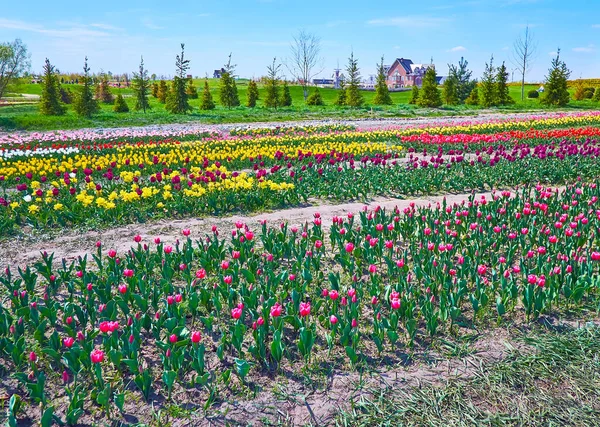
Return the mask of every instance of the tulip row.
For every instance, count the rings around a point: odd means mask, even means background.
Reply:
[[[193,241],[189,230],[182,230],[182,240],[168,246],[157,237],[148,242],[138,235],[127,253],[118,253],[97,241],[95,254],[58,267],[52,255],[44,253],[40,261],[16,272],[8,268],[0,278],[6,304],[0,306],[0,359],[28,393],[32,403],[41,405],[43,417],[55,415],[74,425],[93,401],[109,414],[116,408],[122,410],[125,385],[132,382],[146,400],[155,392],[170,399],[174,389],[204,388],[208,405],[217,397],[219,388],[228,385],[234,373],[244,384],[248,375],[287,364],[310,363],[316,354],[343,354],[353,366],[394,351],[399,346],[412,345],[417,336],[435,336],[467,321],[493,316],[500,319],[520,312],[532,319],[556,306],[569,307],[600,303],[600,187],[580,184],[561,190],[526,187],[516,193],[505,191],[451,206],[444,203],[425,208],[365,211],[334,218],[332,227],[325,231],[320,214],[301,227],[261,222],[259,232],[239,221],[229,233],[213,227],[211,235]],[[62,414],[53,414],[56,396],[45,385],[46,381],[56,384],[63,382],[70,402]]]

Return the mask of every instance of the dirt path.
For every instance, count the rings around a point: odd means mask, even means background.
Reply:
[[[323,227],[330,227],[333,216],[345,216],[348,212],[357,213],[365,206],[372,208],[379,206],[390,210],[397,206],[401,210],[413,203],[417,206],[434,205],[446,198],[448,204],[463,202],[469,198],[469,193],[411,199],[377,198],[366,204],[357,202],[338,204],[323,204],[285,209],[267,213],[260,213],[247,216],[237,215],[214,217],[168,220],[114,227],[106,230],[84,232],[68,231],[49,239],[41,239],[34,236],[17,238],[0,243],[0,268],[22,266],[32,263],[39,259],[41,251],[54,252],[57,263],[62,259],[73,260],[95,251],[95,242],[101,241],[105,248],[115,249],[122,254],[134,244],[133,237],[140,234],[145,242],[151,242],[156,237],[160,237],[161,241],[173,244],[177,238],[181,238],[181,230],[190,228],[192,238],[199,238],[210,232],[213,225],[217,226],[221,232],[229,233],[236,221],[242,221],[254,229],[258,229],[260,220],[265,219],[271,224],[277,224],[285,220],[291,225],[299,225],[312,220],[317,212],[321,214]],[[490,200],[491,192],[476,193],[475,198],[483,196]]]

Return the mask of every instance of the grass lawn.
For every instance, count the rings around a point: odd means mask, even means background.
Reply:
[[[89,119],[76,116],[70,106],[65,116],[42,116],[36,104],[18,104],[0,107],[0,129],[7,131],[16,130],[42,130],[71,129],[93,127],[121,127],[176,123],[197,122],[211,124],[222,123],[311,120],[427,116],[462,115],[476,114],[480,109],[476,107],[460,106],[445,106],[440,109],[421,109],[408,104],[412,91],[396,92],[391,93],[394,105],[388,106],[374,106],[370,105],[374,96],[374,91],[363,91],[365,107],[354,109],[332,105],[339,94],[337,90],[325,88],[319,89],[326,105],[322,107],[309,107],[304,104],[302,88],[298,86],[290,86],[294,106],[275,110],[265,108],[262,103],[265,93],[263,88],[259,87],[260,99],[256,108],[244,108],[247,96],[248,80],[238,80],[237,85],[242,106],[230,110],[219,106],[219,80],[209,78],[209,83],[217,108],[210,111],[199,111],[200,99],[189,100],[193,108],[192,113],[185,115],[173,115],[166,112],[164,106],[154,98],[150,98],[152,109],[147,113],[133,111],[134,101],[132,88],[112,89],[115,95],[120,91],[124,96],[131,110],[129,113],[114,113],[111,105],[101,104],[101,112]],[[497,111],[526,111],[542,109],[537,99],[526,99],[520,102],[520,86],[510,86],[510,92],[516,102],[514,105],[498,108]],[[18,87],[20,93],[40,95],[41,91],[41,84],[23,84]],[[570,102],[568,109],[589,109],[598,108],[598,104],[590,101]],[[204,85],[204,79],[194,80],[200,96]],[[80,86],[73,85],[63,85],[74,91],[80,90]],[[537,89],[537,85],[527,85],[526,90]]]

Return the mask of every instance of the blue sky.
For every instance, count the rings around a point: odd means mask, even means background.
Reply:
[[[283,60],[288,55],[292,36],[300,27],[321,37],[323,63],[321,77],[329,77],[338,62],[343,68],[352,49],[359,60],[363,78],[375,72],[375,64],[383,53],[388,64],[396,57],[410,58],[415,62],[427,62],[432,56],[440,74],[445,74],[449,62],[455,63],[464,55],[477,78],[481,75],[485,63],[493,53],[497,64],[505,59],[510,70],[514,67],[510,61],[513,42],[528,24],[536,37],[537,53],[527,80],[536,81],[542,79],[558,46],[574,77],[600,77],[600,0],[445,0],[364,2],[355,0],[341,1],[242,0],[184,1],[169,3],[157,0],[118,2],[48,1],[10,2],[6,0],[0,15],[0,42],[21,38],[28,46],[32,56],[32,71],[39,71],[46,56],[62,71],[80,71],[85,54],[93,71],[131,72],[136,69],[142,54],[150,73],[169,75],[174,73],[174,60],[181,42],[185,43],[192,74],[202,76],[221,66],[231,51],[239,75],[246,77],[262,76],[274,56]]]

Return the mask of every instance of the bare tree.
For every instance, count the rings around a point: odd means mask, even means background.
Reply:
[[[15,39],[15,41],[11,43],[0,43],[0,98],[3,96],[9,83],[15,79],[21,76],[21,74],[29,69],[30,65],[29,56],[26,45],[24,45],[20,39]]]
[[[320,40],[315,34],[309,33],[304,30],[300,30],[298,34],[294,36],[294,40],[291,45],[291,58],[285,61],[286,67],[295,79],[302,83],[305,102],[308,96],[308,85],[311,79],[322,71],[322,68],[317,71],[316,69],[322,61],[320,54],[321,49]]]
[[[530,67],[531,63],[536,52],[536,44],[533,35],[528,26],[526,26],[524,35],[519,37],[514,43],[513,48],[513,54],[512,61],[521,76],[521,100],[524,101],[524,96],[525,76]]]

